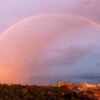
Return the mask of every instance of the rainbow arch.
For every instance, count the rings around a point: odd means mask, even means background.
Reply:
[[[60,15],[67,16],[71,16],[75,18],[77,18],[81,20],[85,21],[96,26],[96,27],[100,28],[100,24],[99,24],[92,20],[88,18],[80,16],[73,14],[59,13],[49,13],[45,14],[39,15],[29,17],[17,22],[9,27],[2,33],[1,32],[0,38],[4,37],[4,35],[14,28],[16,25],[20,25],[21,23],[25,23],[24,22],[32,19],[37,20],[39,18],[47,16],[56,16],[54,15],[62,16]]]

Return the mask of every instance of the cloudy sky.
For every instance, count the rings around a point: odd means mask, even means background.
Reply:
[[[100,6],[99,8],[100,1],[98,0],[62,0],[64,1],[60,0],[0,0],[0,33],[1,33],[11,25],[17,22],[18,21],[31,16],[36,15],[47,13],[53,13],[51,12],[57,13],[61,12],[62,13],[72,13],[86,17],[87,17],[94,20],[99,23],[100,23],[100,18],[99,20],[100,16],[99,12]]]
[[[99,63],[100,55],[100,45],[99,47],[100,39],[100,24],[99,26],[100,20],[99,8],[100,0],[9,0],[0,0],[0,35],[1,33],[0,42],[0,77],[0,81],[3,83],[16,83],[41,84],[55,84],[60,81],[71,81],[75,82],[79,81],[94,82],[100,82],[100,61]]]

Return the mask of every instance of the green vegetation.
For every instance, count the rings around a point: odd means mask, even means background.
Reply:
[[[93,100],[87,97],[88,96],[84,96],[80,93],[77,93],[68,89],[69,88],[63,87],[47,86],[32,86],[16,85],[10,85],[12,86],[6,85],[0,85],[0,100]]]

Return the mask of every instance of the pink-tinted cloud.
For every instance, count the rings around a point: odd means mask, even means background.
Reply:
[[[92,2],[92,0],[78,0],[81,2],[79,3],[86,4],[91,4]]]

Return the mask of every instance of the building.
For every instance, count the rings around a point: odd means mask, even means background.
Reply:
[[[83,82],[77,84],[77,89],[84,91],[87,90],[85,91],[90,90],[99,90],[100,88],[100,84],[92,84],[82,83]]]
[[[60,82],[56,85],[59,87],[63,87],[64,86],[72,90],[75,89],[75,84],[70,82]]]

